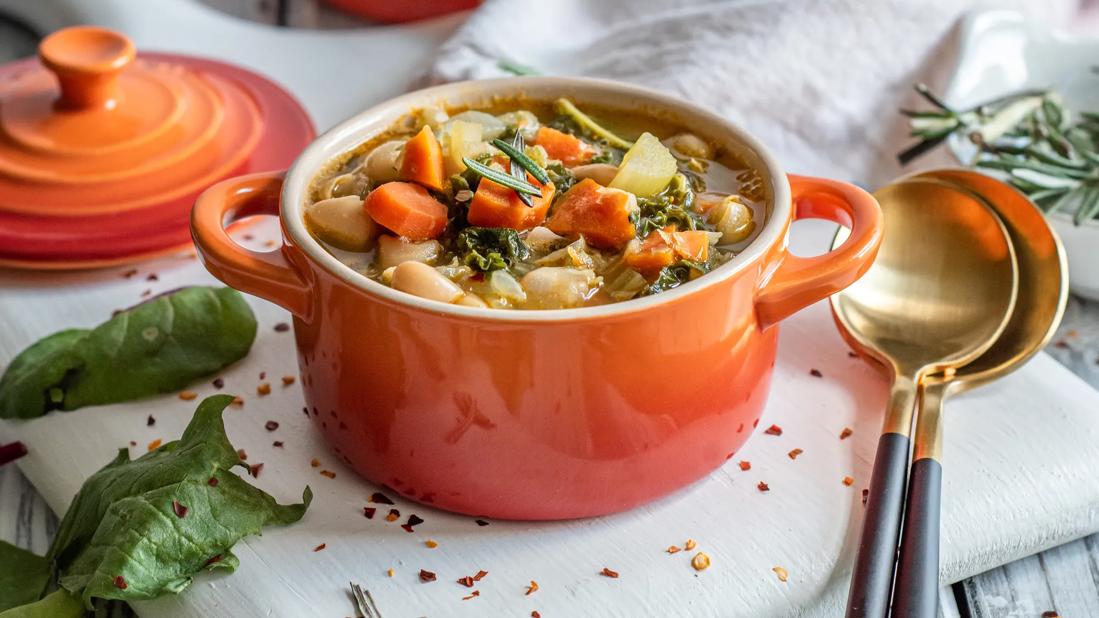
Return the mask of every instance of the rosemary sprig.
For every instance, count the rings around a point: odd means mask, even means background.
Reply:
[[[487,166],[467,157],[463,157],[463,161],[469,170],[482,177],[519,192],[531,195],[541,195],[541,189],[526,181],[504,173]]]
[[[509,155],[509,171],[512,176],[521,181],[527,181],[527,177],[523,167],[518,161],[505,150],[504,153]],[[521,152],[525,146],[521,130],[516,130],[511,146],[499,139],[492,140],[494,145],[498,142],[503,145],[515,151]],[[516,192],[517,198],[528,207],[533,207],[533,203],[531,196],[520,192]]]
[[[550,182],[548,174],[535,162],[532,159],[522,152],[523,144],[523,140],[521,132],[516,131],[516,138],[518,145],[514,146],[497,138],[492,141],[492,144],[502,151],[510,158],[513,164],[517,164],[523,169],[528,172],[533,176],[541,183],[545,184]]]

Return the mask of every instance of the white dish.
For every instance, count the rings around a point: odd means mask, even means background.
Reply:
[[[970,15],[962,24],[957,68],[944,94],[944,99],[952,105],[964,108],[1006,93],[1031,88],[1053,88],[1060,92],[1069,110],[1099,110],[1099,76],[1092,69],[1099,64],[1099,38],[1087,38],[1047,29],[1039,24],[1029,22],[1017,13],[1009,11],[989,11]],[[1075,293],[1099,301],[1099,221],[1092,219],[1078,226],[1073,223],[1071,214],[1055,213],[1048,218],[1065,245],[1069,268],[1070,289]],[[951,138],[950,145],[959,161],[968,162],[972,155],[972,147],[966,140]]]

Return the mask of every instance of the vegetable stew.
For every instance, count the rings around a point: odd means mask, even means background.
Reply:
[[[552,103],[512,101],[484,109],[450,110],[427,108],[410,113],[391,128],[330,164],[315,177],[304,214],[309,232],[339,261],[376,281],[407,293],[442,302],[489,308],[558,309],[624,301],[669,290],[710,272],[748,245],[762,226],[768,195],[760,173],[726,151],[672,123],[644,116],[593,108],[582,110],[565,98]]]

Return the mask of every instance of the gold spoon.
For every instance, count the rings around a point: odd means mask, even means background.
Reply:
[[[1014,248],[1019,275],[1019,289],[1014,309],[1006,328],[993,345],[976,360],[956,370],[949,380],[944,376],[929,376],[921,385],[900,553],[892,605],[893,615],[909,617],[935,617],[938,611],[942,425],[942,406],[946,397],[984,384],[1001,377],[1017,368],[1048,343],[1060,322],[1067,301],[1068,291],[1064,251],[1042,214],[1026,197],[1008,185],[983,174],[961,169],[925,172],[915,177],[940,181],[974,193],[1000,216]]]
[[[892,390],[875,459],[847,608],[847,616],[885,617],[889,603],[909,453],[909,442],[917,385],[926,376],[962,366],[977,358],[991,346],[1006,325],[1016,297],[1017,281],[1013,250],[1004,227],[994,213],[980,201],[965,192],[934,181],[912,179],[904,183],[887,186],[875,193],[884,213],[884,239],[875,263],[858,282],[831,297],[832,310],[841,334],[857,352],[880,363],[891,374]],[[842,228],[834,243],[841,243],[846,234]]]

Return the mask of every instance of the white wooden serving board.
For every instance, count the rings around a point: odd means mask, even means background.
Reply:
[[[824,305],[815,306],[785,323],[771,399],[762,425],[781,424],[783,436],[756,435],[730,463],[701,482],[652,505],[613,517],[549,524],[491,522],[489,527],[397,499],[402,519],[388,524],[383,505],[371,521],[360,511],[375,488],[351,475],[323,446],[302,415],[299,387],[280,387],[279,377],[296,371],[291,335],[272,330],[288,316],[270,304],[254,301],[261,332],[249,357],[223,374],[225,390],[245,396],[245,408],[226,413],[230,438],[265,468],[256,483],[284,501],[296,500],[307,482],[317,496],[304,521],[238,544],[241,567],[234,575],[202,575],[184,595],[134,605],[143,616],[344,616],[352,613],[346,582],[356,580],[372,591],[385,617],[527,615],[536,608],[544,616],[759,615],[837,615],[843,602],[862,510],[860,491],[867,481],[886,391],[884,380],[862,362],[848,357]],[[1099,395],[1044,354],[1006,380],[948,403],[943,525],[943,581],[953,581],[1099,529],[1099,485],[1093,473],[1099,463]],[[179,0],[24,3],[20,0],[0,0],[0,5],[47,29],[86,20],[125,30],[144,48],[205,54],[238,63],[271,76],[298,95],[322,130],[345,116],[403,90],[456,22],[452,19],[412,27],[327,33],[280,30],[221,17],[199,5]],[[169,397],[52,415],[26,423],[0,422],[0,440],[23,439],[32,451],[19,465],[55,510],[61,513],[84,479],[132,440],[136,457],[151,440],[177,438],[196,403]],[[61,328],[98,324],[114,309],[138,302],[142,293],[213,281],[193,259],[171,259],[148,264],[130,280],[118,269],[94,273],[41,275],[0,271],[0,365],[39,337]],[[698,574],[689,567],[691,551],[667,556],[664,548],[693,538],[714,561],[709,570]],[[830,236],[829,225],[798,224],[794,244],[820,250]],[[453,580],[486,569],[477,599],[461,600],[470,591]],[[250,230],[258,247],[276,234],[269,222]],[[276,387],[263,399],[254,394],[261,370]],[[399,527],[412,512],[426,520],[410,535]],[[422,584],[416,575],[421,568],[438,573],[438,582]],[[338,79],[315,66],[346,66]],[[597,575],[604,566],[622,573],[614,580]],[[785,584],[770,570],[777,565],[789,571]],[[205,381],[195,388],[203,397],[216,391]],[[529,580],[537,580],[541,590],[524,597]],[[856,433],[843,442],[837,436],[846,425]],[[805,450],[794,462],[785,454],[795,447]],[[263,429],[267,419],[281,423],[274,433]],[[741,458],[752,462],[748,473],[735,465]],[[318,474],[322,468],[338,473],[333,481]],[[755,487],[760,480],[772,487],[765,495]],[[851,488],[841,484],[845,474],[856,478]],[[429,537],[440,543],[434,550],[422,545]]]

